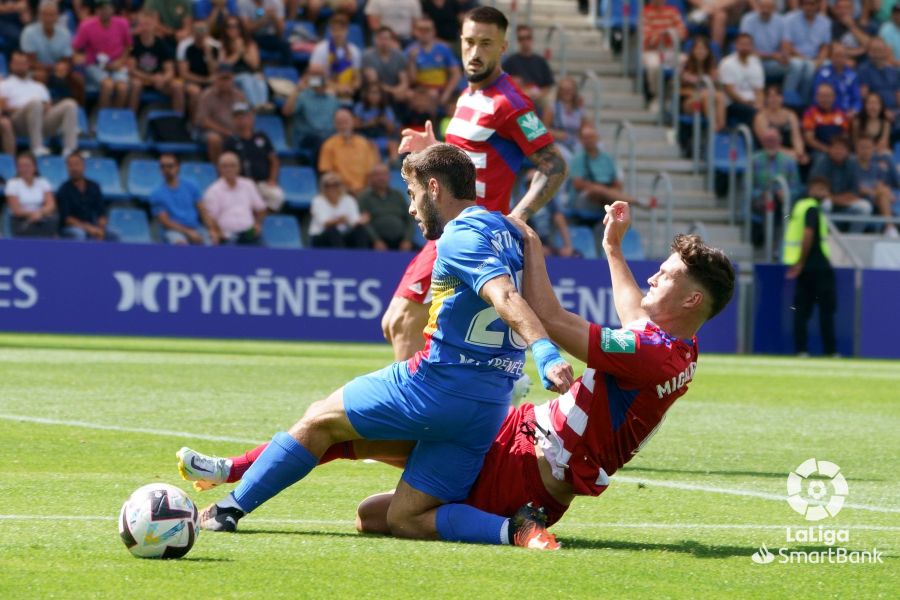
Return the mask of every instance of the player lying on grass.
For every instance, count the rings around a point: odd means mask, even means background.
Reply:
[[[405,158],[401,172],[409,187],[410,211],[427,239],[439,240],[432,280],[434,292],[424,348],[411,359],[355,379],[323,400],[312,404],[290,431],[277,433],[230,494],[203,511],[200,518],[204,528],[235,531],[239,519],[310,473],[331,445],[353,440],[418,440],[409,457],[386,515],[392,534],[408,538],[498,542],[501,538],[524,545],[546,533],[537,521],[526,519],[516,523],[461,503],[467,497],[488,451],[506,415],[514,382],[523,374],[526,347],[530,347],[544,386],[564,394],[574,381],[573,368],[562,359],[540,321],[517,290],[523,268],[523,237],[509,221],[476,205],[475,165],[462,149],[439,143]]]
[[[672,402],[685,393],[695,371],[698,353],[695,333],[704,322],[722,310],[731,298],[735,274],[725,254],[702,243],[697,236],[675,236],[671,255],[648,281],[650,288],[646,296],[641,293],[621,253],[621,241],[629,223],[628,205],[616,203],[607,217],[604,244],[611,272],[616,310],[625,327],[615,330],[592,324],[561,307],[551,289],[538,237],[525,227],[526,253],[525,295],[560,345],[587,364],[587,369],[566,394],[539,406],[526,404],[510,409],[465,503],[488,512],[513,518],[526,502],[544,509],[548,527],[560,519],[576,495],[597,496],[607,488],[610,475],[633,457],[658,428]],[[265,445],[231,458],[209,457],[183,447],[178,453],[180,473],[200,491],[221,483],[238,481]],[[415,445],[411,442],[357,442],[332,446],[321,459],[325,462],[338,458],[370,458],[401,466]],[[366,533],[390,533],[386,517],[393,491],[368,497],[358,507],[357,528]]]

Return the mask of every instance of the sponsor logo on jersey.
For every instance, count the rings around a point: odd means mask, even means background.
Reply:
[[[623,329],[615,330],[607,328],[603,328],[601,338],[601,347],[604,352],[613,353],[634,354],[636,351],[636,337],[634,331]]]
[[[517,122],[522,132],[529,142],[547,133],[547,130],[542,122],[533,111],[530,111],[517,118]]]

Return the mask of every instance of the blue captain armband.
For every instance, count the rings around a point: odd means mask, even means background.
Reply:
[[[530,349],[537,365],[539,374],[543,385],[546,389],[550,389],[555,385],[547,378],[547,371],[554,366],[565,362],[561,356],[557,347],[552,341],[547,338],[540,338],[530,345]]]

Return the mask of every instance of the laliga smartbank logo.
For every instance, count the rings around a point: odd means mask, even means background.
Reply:
[[[883,563],[881,553],[874,547],[870,550],[852,550],[837,544],[849,544],[851,530],[827,527],[820,524],[815,527],[786,527],[785,542],[824,545],[827,549],[796,549],[785,546],[778,548],[775,554],[764,544],[751,556],[752,562],[762,565],[777,562],[781,564],[844,564]],[[832,462],[810,458],[789,473],[787,480],[787,501],[790,507],[808,521],[819,521],[834,517],[840,512],[849,493],[849,486],[838,465]]]

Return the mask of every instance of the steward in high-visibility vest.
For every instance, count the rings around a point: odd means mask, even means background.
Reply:
[[[835,275],[830,263],[830,252],[826,240],[828,232],[827,223],[820,206],[821,202],[830,195],[830,182],[825,177],[813,177],[809,184],[810,197],[800,200],[794,205],[789,222],[785,230],[785,239],[782,262],[789,267],[786,273],[787,279],[797,279],[794,301],[794,332],[795,352],[801,355],[807,355],[807,323],[815,307],[818,306],[823,349],[826,355],[836,355],[836,341],[834,319],[837,302]]]

